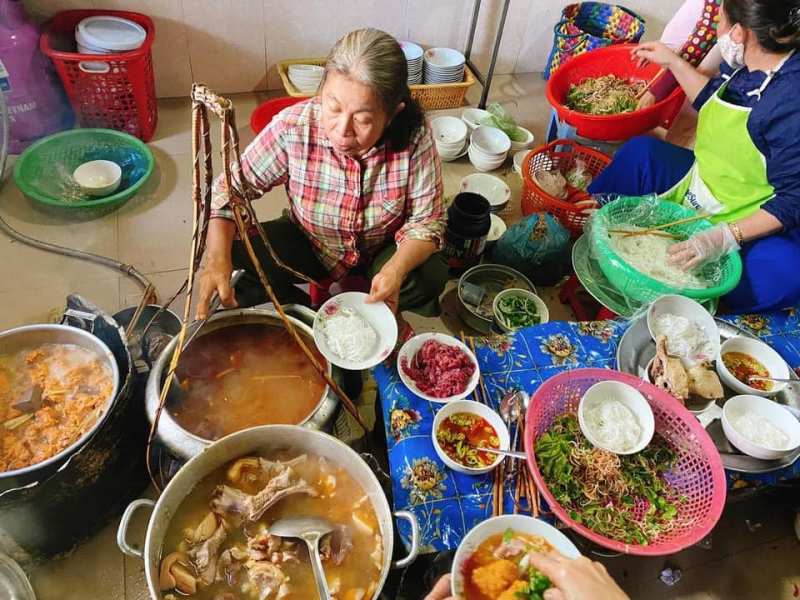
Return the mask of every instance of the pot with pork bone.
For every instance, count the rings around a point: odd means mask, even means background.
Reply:
[[[248,308],[222,311],[213,315],[195,340],[183,350],[165,406],[158,419],[157,436],[178,459],[187,460],[201,452],[212,442],[229,434],[254,426],[276,424],[301,425],[308,428],[326,430],[331,426],[339,404],[338,399],[284,327],[277,313],[271,309]],[[164,350],[150,371],[146,392],[146,411],[151,424],[156,418],[162,388],[177,341],[177,336]],[[315,313],[304,307],[287,304],[284,308],[289,320],[328,373],[338,380],[340,373],[316,350],[311,327]]]
[[[290,600],[316,598],[316,589],[307,554],[297,540],[270,535],[270,525],[281,519],[299,516],[325,518],[334,530],[320,542],[325,575],[333,597],[377,599],[391,567],[402,568],[414,561],[418,551],[419,526],[413,514],[401,510],[393,515],[410,523],[410,554],[393,564],[393,516],[380,484],[370,468],[354,450],[330,435],[298,426],[268,425],[237,432],[214,443],[183,466],[156,502],[140,498],[129,505],[120,523],[117,540],[122,552],[145,561],[145,575],[151,599],[166,600],[190,595],[195,600],[264,598]],[[152,508],[142,551],[126,542],[132,514],[142,507]]]

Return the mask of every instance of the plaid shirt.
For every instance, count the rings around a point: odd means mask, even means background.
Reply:
[[[394,151],[382,143],[372,148],[359,160],[336,152],[325,135],[320,120],[321,108],[318,99],[314,98],[289,107],[276,116],[242,154],[243,175],[256,190],[265,193],[280,184],[285,185],[290,205],[290,218],[305,232],[321,261],[335,280],[370,258],[393,237],[399,246],[406,239],[433,241],[441,248],[443,228],[443,208],[441,167],[431,132],[427,123],[416,132],[406,150]],[[232,218],[224,184],[220,176],[215,182],[212,200],[212,217]]]

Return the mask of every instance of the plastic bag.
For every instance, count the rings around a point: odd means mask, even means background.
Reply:
[[[590,257],[597,262],[612,290],[638,302],[651,302],[661,295],[675,293],[680,294],[692,290],[694,296],[702,296],[701,290],[728,284],[738,258],[727,256],[718,261],[704,265],[694,272],[687,273],[668,262],[668,247],[712,226],[708,220],[702,220],[676,225],[656,234],[627,236],[624,232],[633,232],[693,216],[693,211],[673,202],[668,202],[653,195],[640,197],[621,196],[607,203],[605,198],[597,198],[603,206],[590,219],[586,226]]]
[[[491,114],[480,121],[480,124],[498,128],[508,135],[511,140],[517,142],[524,142],[526,138],[525,132],[520,129],[510,112],[508,111],[498,103],[491,103],[486,110]]]
[[[587,171],[585,163],[582,159],[578,158],[575,162],[575,166],[566,173],[566,181],[573,187],[583,191],[587,190],[593,179],[590,173]]]
[[[569,265],[569,234],[556,218],[547,213],[535,213],[510,227],[496,243],[492,251],[492,261],[509,266],[523,273],[536,285],[551,285],[560,279],[567,272]]]
[[[10,119],[10,153],[17,154],[38,138],[74,126],[75,119],[60,82],[49,59],[39,51],[39,30],[26,16],[20,0],[0,0],[0,92],[5,93]]]

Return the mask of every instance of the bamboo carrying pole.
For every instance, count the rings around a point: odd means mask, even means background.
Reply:
[[[283,310],[254,251],[251,235],[254,231],[264,244],[276,264],[300,279],[314,285],[314,280],[284,264],[276,254],[257,218],[251,202],[260,196],[243,177],[238,133],[233,104],[227,99],[218,95],[202,84],[193,84],[192,91],[193,213],[191,246],[188,278],[181,288],[187,290],[182,326],[159,399],[159,403],[147,442],[147,468],[154,485],[159,489],[150,460],[152,444],[185,342],[188,327],[191,322],[191,310],[196,278],[206,246],[207,228],[211,213],[211,194],[213,181],[212,150],[208,111],[213,112],[221,121],[221,137],[224,181],[229,197],[238,236],[244,242],[247,252],[260,281],[286,329],[311,363],[363,430],[368,431],[353,402],[330,375],[309,348]]]

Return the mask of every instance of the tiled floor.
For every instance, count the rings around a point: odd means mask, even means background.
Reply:
[[[0,192],[0,214],[14,227],[29,236],[112,257],[134,265],[154,282],[162,299],[170,297],[186,276],[191,213],[191,174],[190,113],[186,100],[161,100],[156,138],[150,145],[157,160],[157,170],[140,194],[116,212],[93,221],[67,224],[36,211],[8,179]],[[683,578],[678,586],[670,589],[656,580],[664,560],[612,559],[608,566],[635,598],[733,599],[738,598],[796,598],[795,585],[800,584],[800,548],[791,528],[793,513],[787,506],[775,511],[770,499],[736,505],[719,527],[712,550],[691,550],[675,559],[683,568]],[[138,303],[141,292],[133,282],[107,269],[34,250],[0,236],[0,329],[32,322],[48,321],[61,313],[66,293],[79,292],[111,312]],[[67,558],[30,568],[32,581],[40,600],[143,600],[148,598],[141,562],[124,557],[116,548],[114,522]],[[542,140],[549,116],[539,75],[498,76],[490,98],[509,106],[520,122]],[[235,96],[243,145],[252,139],[247,122],[250,113],[266,96],[257,93]],[[463,159],[444,165],[445,195],[455,194],[462,177],[473,170],[467,161]],[[286,202],[283,190],[275,190],[257,205],[262,218],[279,214]],[[518,217],[519,179],[510,169],[497,173],[511,185],[515,200],[504,215],[510,221]],[[543,290],[553,319],[569,319],[570,313],[556,301],[556,289]],[[440,319],[412,320],[417,329],[441,329]],[[132,531],[144,532],[144,519],[135,520]],[[752,531],[745,526],[745,519],[750,519]],[[469,98],[477,101],[477,88]]]

